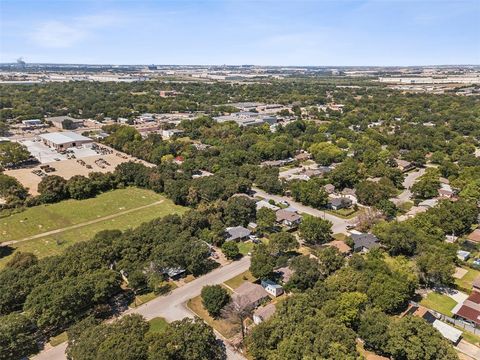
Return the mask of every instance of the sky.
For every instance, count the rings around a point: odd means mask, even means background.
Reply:
[[[350,66],[382,66],[480,64],[480,0],[206,0],[202,1],[180,0],[173,1],[113,0],[0,0],[0,63],[13,62],[20,57],[31,63],[134,64],[227,65]]]

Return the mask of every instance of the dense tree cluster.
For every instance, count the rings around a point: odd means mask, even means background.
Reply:
[[[179,359],[186,360],[208,359],[221,360],[225,358],[225,350],[217,340],[211,328],[199,319],[186,319],[168,324],[166,329],[160,333],[149,332],[149,324],[139,315],[130,315],[110,324],[99,324],[92,318],[87,318],[68,331],[68,339],[67,356],[73,360],[119,359],[134,360],[175,360]]]

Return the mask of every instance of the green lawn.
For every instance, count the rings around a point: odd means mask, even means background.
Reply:
[[[164,318],[160,317],[152,318],[149,322],[150,327],[149,329],[149,333],[156,334],[163,333],[166,329],[168,325],[168,323]]]
[[[122,199],[124,207],[132,209],[139,206],[132,206],[130,202],[138,204],[138,200],[134,198],[134,195],[140,195],[146,198],[150,197],[150,203],[163,199],[163,202],[146,208],[137,210],[89,225],[32,240],[22,242],[12,245],[15,251],[32,252],[40,258],[51,255],[61,254],[68,247],[77,242],[91,239],[96,233],[102,230],[117,229],[123,230],[136,227],[142,223],[150,220],[170,214],[186,212],[186,208],[181,207],[174,204],[169,200],[153,192],[149,191],[131,188],[133,189],[122,189],[104,194],[94,199],[100,202],[104,201],[104,195],[108,194],[108,198],[116,196]],[[0,267],[1,269],[10,258],[14,254],[0,259]],[[11,221],[7,217],[1,221]],[[93,205],[92,210],[98,207]],[[83,204],[79,206],[83,208]],[[33,210],[37,208],[30,208]]]
[[[246,281],[250,281],[252,282],[256,280],[256,279],[247,269],[247,271],[236,276],[226,281],[225,280],[225,285],[233,289],[237,288]]]
[[[152,191],[131,187],[133,188],[119,189],[103,193],[94,198],[83,200],[68,200],[53,204],[42,205],[29,208],[22,212],[0,219],[0,234],[3,241],[17,240],[44,232],[58,229],[89,221],[102,217],[147,205],[165,198]]]
[[[356,211],[353,209],[346,209],[334,210],[322,209],[322,211],[326,211],[325,212],[340,218],[345,219],[350,219],[358,215],[358,211]]]
[[[56,346],[68,341],[68,338],[66,330],[58,335],[49,339],[50,340],[49,343],[51,346]]]
[[[242,255],[247,255],[252,249],[254,245],[254,243],[252,242],[239,242],[238,245],[239,250]]]
[[[468,272],[460,279],[455,279],[455,283],[459,289],[470,292],[472,288],[472,283],[474,279],[480,275],[480,271],[469,268],[464,268],[468,270]]]
[[[426,307],[451,317],[452,315],[451,311],[457,304],[453,299],[445,295],[434,292],[430,292],[420,303],[420,304]]]

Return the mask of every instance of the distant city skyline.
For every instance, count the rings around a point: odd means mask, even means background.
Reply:
[[[408,66],[480,64],[480,0],[445,1],[441,0],[382,0],[354,1],[274,0],[146,1],[82,0],[78,1],[14,0],[0,0],[0,63],[10,63],[21,57],[28,63],[115,64],[239,65],[245,64],[271,66]]]

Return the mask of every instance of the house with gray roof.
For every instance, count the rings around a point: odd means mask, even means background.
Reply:
[[[245,308],[249,307],[253,309],[259,305],[264,300],[269,298],[268,294],[262,286],[249,282],[245,282],[237,288],[236,288],[232,298],[233,303]]]
[[[354,243],[354,247],[353,248],[354,252],[367,252],[374,248],[376,248],[380,247],[380,243],[377,237],[374,235],[370,233],[352,233],[351,237]]]
[[[251,231],[248,229],[242,226],[237,226],[235,227],[230,227],[226,228],[225,233],[226,233],[226,237],[225,241],[241,241],[246,239],[251,235]]]

